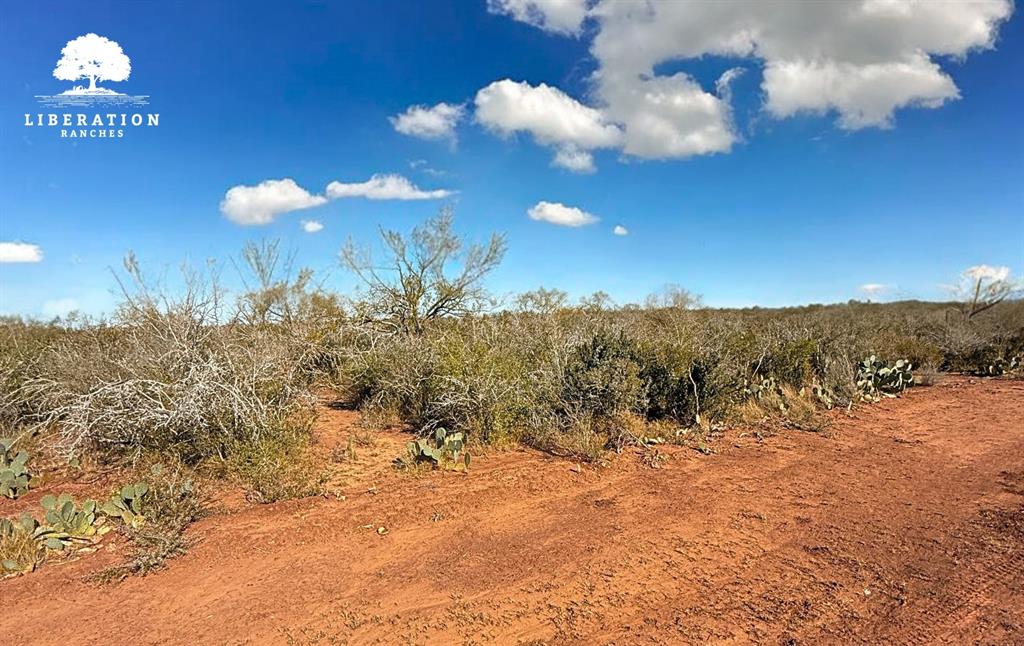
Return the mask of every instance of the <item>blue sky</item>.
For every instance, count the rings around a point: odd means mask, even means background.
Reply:
[[[823,9],[810,18],[743,14],[752,4],[727,7],[766,35],[754,45],[735,45],[721,19],[680,2],[639,16],[579,0],[582,14],[556,14],[529,0],[477,0],[461,2],[5,3],[0,35],[0,241],[37,245],[41,262],[0,262],[0,312],[44,316],[77,307],[94,314],[110,310],[114,302],[111,273],[129,249],[155,272],[188,261],[231,257],[248,240],[280,238],[305,265],[328,272],[327,286],[346,291],[354,284],[336,260],[346,238],[372,244],[379,225],[408,231],[450,201],[456,206],[456,229],[477,240],[496,230],[508,234],[509,254],[488,283],[498,293],[556,286],[576,296],[603,289],[619,302],[637,301],[669,281],[701,293],[710,305],[783,305],[865,298],[862,284],[884,285],[873,297],[938,299],[965,268],[982,263],[1024,270],[1024,127],[1024,28],[997,0],[985,6],[932,2],[929,15],[870,6],[873,28]],[[161,114],[157,128],[129,128],[117,139],[60,139],[59,128],[24,127],[24,113],[50,112],[33,97],[61,93],[73,84],[51,76],[65,43],[88,32],[116,41],[132,61],[130,78],[103,86],[151,98],[143,111]],[[267,224],[242,226],[221,212],[227,190],[287,178],[314,199],[333,181],[356,185],[380,174],[397,174],[423,191],[452,190],[448,199],[321,198],[318,206],[275,214]],[[451,129],[398,132],[392,120],[414,105],[432,111],[438,103],[462,107]],[[533,219],[527,213],[543,201],[581,210],[598,220],[580,227]],[[974,25],[981,9],[991,31],[965,43],[961,22]],[[552,162],[560,150],[581,155],[576,172]],[[301,221],[319,221],[322,231],[306,233]],[[715,84],[730,68],[728,90]]]

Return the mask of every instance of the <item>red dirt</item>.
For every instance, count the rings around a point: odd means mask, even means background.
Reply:
[[[662,449],[671,458],[658,470],[626,454],[606,468],[573,469],[573,463],[522,450],[475,457],[471,474],[433,473],[418,477],[393,472],[387,465],[405,439],[397,432],[381,433],[374,449],[360,449],[346,473],[345,500],[320,498],[249,506],[202,520],[189,531],[201,542],[161,572],[102,587],[81,580],[112,561],[106,550],[0,583],[0,635],[3,643],[238,644],[421,644],[908,643],[1024,643],[1024,382],[952,379],[911,391],[904,397],[837,415],[827,434],[785,430],[763,440],[737,431],[714,443],[715,456],[673,446]],[[347,436],[354,414],[326,409],[319,429],[327,449]]]

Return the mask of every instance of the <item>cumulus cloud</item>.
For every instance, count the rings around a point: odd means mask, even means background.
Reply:
[[[488,0],[487,6],[491,13],[507,15],[518,21],[526,23],[550,32],[565,35],[579,35],[588,10],[588,0]]]
[[[0,263],[34,263],[41,262],[43,258],[43,253],[41,249],[38,245],[13,241],[15,242],[0,242]]]
[[[557,88],[542,83],[534,87],[527,83],[505,79],[492,83],[479,91],[475,97],[476,119],[487,128],[504,136],[509,136],[517,132],[529,132],[539,143],[561,145],[572,144],[584,149],[611,147],[619,143],[622,134],[617,126],[608,122],[599,110],[586,106]]]
[[[543,221],[562,226],[575,227],[581,227],[599,222],[599,218],[587,212],[575,207],[570,207],[563,204],[541,201],[527,211],[531,219],[538,221]]]
[[[359,197],[376,200],[422,200],[448,197],[455,192],[446,189],[422,190],[403,176],[395,174],[375,174],[368,181],[359,183],[347,183],[332,181],[326,188],[324,195],[312,194],[300,187],[291,179],[267,180],[255,186],[237,186],[228,190],[220,206],[222,213],[234,222],[244,225],[260,225],[269,224],[280,214],[321,205],[332,199]],[[302,220],[301,225],[306,233],[315,233],[323,229],[323,225],[317,220]]]
[[[827,113],[831,108],[838,111],[838,125],[843,129],[854,130],[872,126],[891,128],[895,109],[910,106],[933,108],[941,106],[945,101],[959,99],[959,92],[952,79],[924,55],[912,57],[909,61],[860,65],[831,61],[818,62],[786,61],[770,63],[765,69],[763,87],[768,97],[767,110],[776,117],[787,117],[802,112]]]
[[[368,181],[359,183],[344,183],[337,181],[332,181],[326,188],[327,197],[333,199],[355,197],[362,197],[374,200],[421,200],[446,198],[455,192],[446,189],[428,190],[422,190],[403,176],[395,174],[375,174]]]
[[[606,114],[624,125],[623,152],[636,157],[650,159],[684,158],[696,155],[729,151],[736,138],[731,126],[731,112],[729,104],[714,94],[705,91],[692,79],[683,72],[669,76],[645,78],[637,77],[615,79],[610,75],[602,73],[599,93],[607,103]]]
[[[766,113],[780,119],[802,114],[835,114],[838,127],[848,130],[893,126],[896,111],[906,108],[936,108],[961,96],[954,81],[935,57],[962,59],[972,52],[993,47],[1001,24],[1013,13],[1011,0],[978,0],[970,2],[917,2],[910,0],[871,0],[809,3],[676,0],[669,2],[625,2],[601,0],[592,6],[582,0],[572,3],[574,17],[557,20],[548,5],[535,0],[490,0],[491,10],[554,32],[576,34],[588,16],[598,21],[591,52],[599,66],[593,75],[592,107],[570,98],[557,88],[500,82],[483,89],[477,96],[478,120],[497,132],[530,131],[540,144],[559,146],[570,143],[583,151],[613,146],[632,156],[649,159],[678,158],[729,151],[738,138],[733,124],[731,83],[743,68],[729,70],[708,90],[687,73],[656,74],[659,65],[711,56],[747,59],[763,71],[761,85]],[[582,132],[601,134],[599,143]]]
[[[286,178],[278,180],[266,180],[254,186],[239,185],[228,190],[220,205],[221,212],[230,220],[240,225],[263,225],[271,223],[277,216],[289,212],[321,205],[326,202],[326,197],[319,195],[314,195],[297,185],[294,180]]]
[[[613,229],[613,234],[617,236],[625,236],[629,234],[629,232],[627,228],[621,225],[616,225]]]
[[[403,134],[427,140],[447,140],[454,143],[456,139],[455,127],[462,118],[466,108],[462,105],[454,105],[442,102],[433,106],[417,105],[411,106],[404,113],[388,118],[396,131]]]
[[[592,156],[580,154],[594,149],[620,146],[622,134],[620,128],[609,120],[601,111],[583,104],[557,88],[542,84],[533,87],[528,83],[505,79],[494,82],[478,91],[474,100],[476,120],[492,132],[507,137],[520,132],[529,133],[539,144],[557,147],[555,164],[572,170],[581,169],[586,173],[593,169]]]
[[[931,59],[932,55],[962,57],[974,50],[992,47],[1000,24],[1013,12],[1010,0],[979,0],[975,2],[912,2],[908,0],[867,0],[857,3],[751,3],[687,0],[659,3],[621,3],[605,0],[594,11],[602,24],[592,49],[600,64],[601,94],[619,91],[618,84],[632,85],[653,74],[654,66],[667,61],[714,55],[756,59],[764,63],[765,72],[762,84],[769,113],[782,118],[804,111],[820,113],[836,110],[840,127],[849,129],[891,125],[894,110],[907,106],[934,107],[960,96],[952,79]]]

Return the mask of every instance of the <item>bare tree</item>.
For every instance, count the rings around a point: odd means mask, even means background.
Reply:
[[[608,293],[601,290],[598,290],[589,295],[581,296],[579,300],[579,307],[583,310],[591,312],[598,312],[610,309],[614,306],[614,302]]]
[[[689,291],[675,283],[667,283],[659,290],[645,297],[644,306],[648,309],[671,308],[680,309],[690,309],[702,306],[702,297]]]
[[[558,289],[547,289],[541,287],[536,290],[521,293],[516,298],[516,306],[520,311],[529,312],[535,312],[543,314],[552,314],[566,307],[568,300],[568,293]]]
[[[956,298],[961,304],[961,310],[968,320],[979,314],[1016,295],[1019,291],[1019,286],[1010,279],[1010,271],[1008,267],[994,267],[986,265],[978,265],[967,269],[962,273],[959,283],[952,288]]]
[[[485,276],[499,265],[506,250],[505,236],[494,233],[487,244],[471,244],[467,246],[452,230],[453,212],[452,207],[444,207],[437,216],[416,227],[408,239],[397,231],[380,229],[387,257],[380,263],[375,262],[370,250],[357,248],[351,238],[340,253],[342,264],[354,273],[368,290],[367,304],[370,316],[389,321],[404,333],[421,334],[427,321],[447,316],[456,316],[480,311],[487,304],[487,294],[482,284]]]

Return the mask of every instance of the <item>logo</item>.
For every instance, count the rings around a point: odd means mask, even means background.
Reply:
[[[95,33],[89,33],[69,41],[63,49],[52,74],[55,79],[75,83],[72,87],[54,95],[36,95],[37,101],[51,112],[25,113],[25,127],[41,127],[59,129],[60,137],[72,139],[89,138],[121,138],[131,128],[159,126],[159,113],[118,111],[133,107],[143,107],[149,104],[149,95],[128,95],[100,84],[127,82],[132,70],[131,62],[118,43]],[[71,110],[93,110],[75,112]]]

